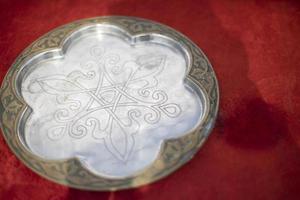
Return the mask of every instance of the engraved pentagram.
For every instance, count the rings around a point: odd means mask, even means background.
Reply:
[[[92,46],[89,53],[92,59],[89,62],[81,63],[81,70],[72,71],[66,74],[58,74],[40,77],[32,79],[27,89],[31,93],[43,93],[51,96],[55,96],[56,100],[57,108],[51,116],[47,116],[39,120],[36,125],[42,130],[47,131],[48,138],[56,142],[67,134],[72,138],[79,139],[90,133],[94,139],[102,139],[106,148],[115,158],[121,161],[126,162],[134,149],[135,135],[139,133],[141,120],[149,124],[155,124],[160,120],[162,114],[173,119],[181,114],[181,107],[177,103],[168,103],[168,96],[165,91],[157,89],[159,83],[156,76],[164,69],[166,59],[166,55],[140,55],[136,59],[123,61],[118,54],[109,53],[104,49],[98,46]],[[124,145],[120,147],[115,140],[115,138],[121,139]],[[113,136],[118,133],[118,137]],[[47,126],[52,123],[51,127]]]

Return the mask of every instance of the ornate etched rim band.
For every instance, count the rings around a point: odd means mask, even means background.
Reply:
[[[44,35],[24,50],[11,67],[2,84],[0,110],[2,131],[7,143],[19,159],[35,172],[55,182],[77,188],[93,190],[113,190],[135,187],[155,181],[171,173],[191,159],[208,136],[212,128],[217,114],[219,97],[217,80],[209,61],[198,47],[186,37],[169,27],[147,20],[129,17],[112,16],[81,20],[60,27]]]

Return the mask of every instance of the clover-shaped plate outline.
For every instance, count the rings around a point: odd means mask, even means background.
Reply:
[[[186,37],[174,30],[166,26],[150,21],[138,18],[118,16],[108,16],[82,20],[71,23],[60,27],[43,36],[33,43],[21,53],[12,66],[3,81],[0,93],[0,100],[1,128],[6,141],[16,156],[30,168],[42,176],[55,182],[77,188],[92,190],[112,190],[129,188],[138,186],[153,182],[166,176],[178,168],[191,159],[203,143],[209,134],[213,126],[218,111],[219,97],[218,83],[212,68],[208,60],[200,49]],[[64,50],[64,45],[72,34],[83,27],[94,26],[98,24],[110,24],[118,27],[128,33],[131,37],[140,38],[150,35],[157,34],[178,42],[182,48],[186,51],[189,58],[186,80],[194,83],[203,93],[205,98],[204,102],[207,109],[201,122],[196,129],[182,137],[165,141],[157,159],[152,165],[140,173],[133,176],[119,179],[112,179],[96,175],[89,171],[82,165],[78,159],[74,158],[56,161],[49,161],[42,159],[31,153],[24,143],[24,139],[20,138],[19,129],[22,125],[22,118],[29,114],[28,107],[20,95],[20,83],[18,77],[23,75],[26,62],[42,54],[49,56],[46,52],[50,53],[57,52],[58,48]]]

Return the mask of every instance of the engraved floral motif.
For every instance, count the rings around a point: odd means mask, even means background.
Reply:
[[[150,124],[154,124],[158,122],[163,114],[171,118],[177,117],[181,112],[181,107],[177,103],[168,103],[168,96],[165,91],[155,89],[158,85],[158,81],[156,77],[164,68],[166,55],[140,55],[136,60],[120,61],[120,56],[116,54],[111,54],[104,49],[98,46],[94,46],[90,48],[90,54],[94,59],[81,65],[81,68],[88,72],[84,73],[78,70],[73,71],[66,75],[60,74],[53,75],[35,78],[28,86],[29,93],[47,93],[56,97],[57,104],[64,106],[54,111],[53,117],[39,121],[50,139],[55,141],[61,139],[65,134],[69,134],[73,138],[79,139],[90,133],[96,139],[103,139],[107,150],[117,159],[123,161],[127,161],[134,147],[134,135],[138,133],[140,128],[140,116],[146,122]],[[125,148],[119,148],[112,136],[115,132],[123,135],[124,144]],[[97,79],[97,84],[93,87],[87,87],[83,84],[85,80],[90,80]],[[81,95],[88,95],[87,102],[77,97]],[[57,125],[52,125],[49,120]],[[98,115],[93,115],[93,113],[98,113]],[[120,82],[118,79],[122,78]],[[47,127],[49,123],[51,126]]]

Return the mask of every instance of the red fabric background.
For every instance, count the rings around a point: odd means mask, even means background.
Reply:
[[[32,172],[17,160],[5,143],[4,139],[0,136],[0,199],[36,200],[83,199],[157,199],[268,199],[300,199],[300,88],[299,84],[300,64],[300,2],[292,1],[225,1],[163,0],[143,1],[133,0],[99,1],[93,0],[45,1],[30,1],[0,0],[0,79],[1,81],[15,58],[22,50],[39,36],[60,25],[83,18],[106,15],[126,15],[142,17],[162,22],[182,32],[199,45],[209,58],[216,72],[219,81],[221,96],[219,117],[214,130],[207,142],[192,161],[170,176],[156,183],[136,189],[117,192],[89,192],[72,189],[49,182]]]

